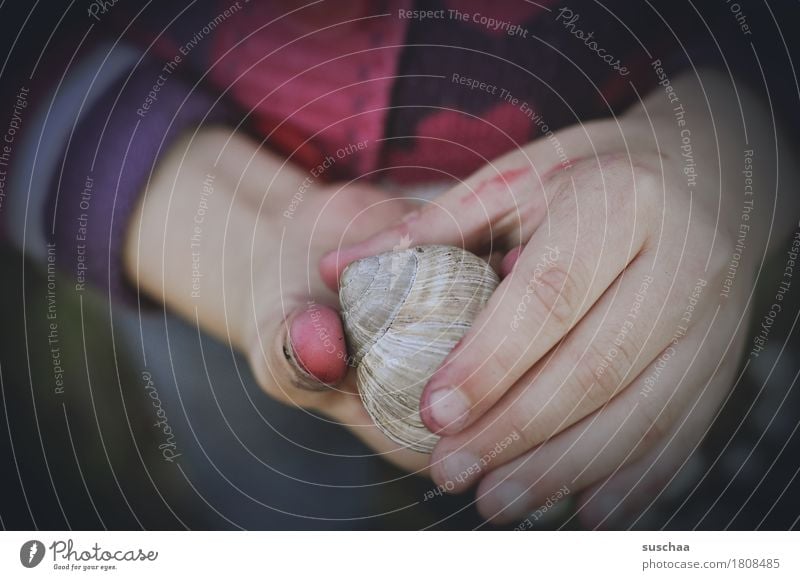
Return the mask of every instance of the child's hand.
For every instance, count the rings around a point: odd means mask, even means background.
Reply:
[[[574,494],[586,489],[584,515],[595,524],[636,485],[632,495],[649,499],[653,486],[668,478],[699,442],[734,380],[744,336],[746,299],[752,288],[753,262],[742,259],[731,286],[726,282],[741,215],[741,189],[719,173],[739,176],[743,162],[739,149],[718,168],[715,145],[702,140],[713,134],[697,111],[692,129],[696,175],[687,173],[680,132],[669,110],[654,120],[637,112],[623,118],[575,126],[509,154],[475,174],[422,210],[365,242],[326,256],[320,264],[324,279],[331,281],[352,260],[389,249],[406,235],[416,244],[459,244],[480,252],[507,250],[501,269],[505,277],[483,313],[426,387],[420,407],[426,426],[443,435],[431,458],[432,478],[447,490],[461,491],[478,481],[478,506],[484,517],[508,521],[535,510],[560,488]],[[761,253],[759,225],[769,215],[759,207],[750,216],[752,252]],[[655,93],[649,106],[659,111],[664,95]],[[590,502],[602,486],[605,501]]]
[[[292,205],[291,217],[286,213],[296,189],[268,196],[260,212],[261,218],[255,237],[269,243],[270,251],[264,254],[260,264],[253,266],[256,287],[247,340],[249,360],[259,382],[268,394],[285,402],[318,411],[346,426],[385,458],[409,470],[423,471],[427,464],[425,456],[402,449],[382,435],[366,412],[355,387],[355,373],[349,371],[341,321],[335,306],[339,304],[336,294],[327,288],[319,276],[316,266],[325,251],[342,243],[360,241],[386,227],[410,209],[409,205],[367,185],[346,185],[338,184],[306,191],[301,202]]]
[[[129,228],[125,251],[126,270],[131,280],[143,291],[246,355],[259,384],[268,394],[284,402],[320,412],[348,427],[387,459],[412,471],[426,469],[425,456],[400,449],[380,433],[363,408],[347,363],[336,294],[323,285],[316,266],[324,251],[343,242],[354,243],[382,229],[410,209],[403,201],[393,200],[371,186],[356,184],[327,185],[264,150],[250,140],[224,129],[206,129],[175,144],[161,161]]]

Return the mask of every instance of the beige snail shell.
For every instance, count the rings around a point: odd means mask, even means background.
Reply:
[[[499,277],[484,260],[460,248],[434,245],[413,247],[362,259],[350,264],[341,275],[339,293],[346,337],[353,364],[357,366],[357,382],[360,395],[368,412],[377,425],[389,438],[415,451],[429,453],[439,438],[422,424],[419,412],[420,397],[428,380],[466,332],[497,286]]]

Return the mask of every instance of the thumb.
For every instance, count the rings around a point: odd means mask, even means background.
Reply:
[[[295,307],[285,319],[276,319],[275,324],[263,325],[251,343],[249,350],[249,362],[259,384],[268,394],[281,401],[294,403],[304,407],[317,405],[320,391],[335,391],[334,387],[347,375],[347,355],[343,329],[340,317],[334,309],[309,301]]]
[[[287,320],[287,329],[282,350],[285,358],[300,380],[298,386],[315,390],[334,385],[343,379],[347,371],[347,354],[342,323],[338,313],[332,308],[309,302],[306,306],[297,308]]]

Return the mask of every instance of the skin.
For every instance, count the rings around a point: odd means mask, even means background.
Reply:
[[[764,255],[783,245],[797,222],[794,167],[786,162],[792,149],[774,129],[769,109],[740,85],[737,94],[727,79],[710,70],[674,79],[673,86],[686,112],[686,126],[679,127],[672,107],[661,87],[622,116],[569,127],[556,134],[569,159],[566,164],[548,139],[539,139],[493,162],[428,205],[364,242],[329,253],[320,262],[323,279],[331,283],[350,261],[389,249],[406,235],[416,244],[452,243],[476,250],[507,250],[499,269],[505,278],[469,332],[427,384],[419,407],[426,426],[443,436],[429,460],[434,482],[457,493],[477,485],[477,507],[485,518],[510,523],[535,510],[564,485],[578,499],[579,516],[587,526],[606,525],[616,517],[630,515],[658,493],[703,437],[736,378],[745,342],[751,296]],[[754,149],[755,201],[747,218],[743,218],[743,149]],[[722,291],[742,222],[748,225],[746,246],[729,292]],[[691,189],[684,168],[682,129],[688,129],[697,178]],[[740,100],[750,142],[745,146]]]
[[[346,364],[340,317],[332,307],[338,304],[336,294],[325,286],[315,265],[326,251],[340,243],[353,243],[375,233],[411,208],[403,201],[393,199],[374,188],[359,183],[327,185],[318,181],[303,190],[303,198],[288,219],[284,214],[309,175],[259,147],[257,143],[226,128],[207,128],[182,138],[165,154],[140,200],[128,230],[125,248],[125,267],[129,278],[142,292],[234,348],[245,357],[264,392],[282,402],[318,412],[350,429],[384,458],[412,472],[426,473],[426,456],[399,448],[381,434],[367,415],[355,389],[354,374]],[[192,298],[192,238],[201,193],[210,173],[213,193],[206,196],[208,206],[203,217],[199,253],[201,281],[197,297]]]

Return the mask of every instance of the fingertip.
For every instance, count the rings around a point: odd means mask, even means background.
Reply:
[[[301,310],[292,317],[289,329],[289,341],[292,353],[300,369],[324,385],[332,385],[342,380],[347,372],[347,355],[342,322],[337,312],[333,308],[311,304],[306,309]]]
[[[360,245],[359,245],[332,251],[324,255],[321,259],[319,265],[320,273],[324,283],[334,292],[338,292],[339,280],[343,271],[353,262],[357,260],[372,255]]]
[[[488,262],[490,266],[495,272],[500,273],[501,271],[502,261],[505,256],[503,253],[495,251],[497,252],[493,252],[487,256],[481,256],[484,260]]]
[[[320,259],[319,266],[319,271],[322,279],[325,285],[334,292],[338,292],[338,282],[341,271],[338,267],[339,257],[339,252],[335,250],[326,254]]]
[[[430,396],[431,388],[427,386],[423,391],[420,398],[419,407],[420,418],[427,429],[433,433],[438,434],[440,427],[434,419],[430,410]]]
[[[460,432],[468,425],[471,405],[468,399],[460,389],[454,386],[435,386],[424,389],[420,402],[420,415],[425,425],[431,432],[442,435],[454,435]]]
[[[500,267],[500,271],[501,277],[505,278],[512,272],[515,265],[516,264],[523,249],[523,245],[521,245],[514,248],[507,253],[502,260]]]

